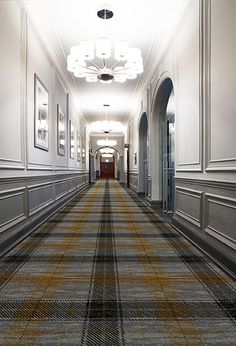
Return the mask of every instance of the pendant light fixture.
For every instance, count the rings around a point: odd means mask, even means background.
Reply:
[[[129,47],[128,41],[118,41],[114,43],[114,49],[113,49],[110,41],[107,37],[97,38],[96,43],[89,41],[83,41],[78,45],[70,47],[70,54],[67,58],[67,69],[74,74],[75,77],[80,78],[85,78],[87,82],[95,82],[99,81],[103,83],[110,83],[113,81],[121,83],[125,82],[128,79],[134,79],[143,72],[143,60],[141,54],[141,49]],[[103,20],[108,20],[114,16],[112,10],[104,6],[106,8],[100,8],[96,15]],[[108,59],[112,57],[116,62],[112,65],[108,65]],[[100,58],[101,62],[98,62]]]
[[[105,109],[105,120],[92,122],[90,125],[90,132],[97,133],[95,132],[100,132],[105,134],[112,133],[123,133],[124,129],[124,128],[121,122],[116,121],[112,121],[108,120],[108,113],[107,109],[111,106],[108,104],[103,104],[103,106]]]

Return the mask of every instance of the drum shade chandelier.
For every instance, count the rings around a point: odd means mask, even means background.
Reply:
[[[108,59],[112,57],[112,50],[111,41],[105,37],[97,39],[95,43],[87,40],[79,43],[81,44],[70,47],[70,55],[67,56],[67,67],[68,71],[73,72],[74,76],[78,78],[84,78],[88,82],[95,82],[99,81],[103,83],[110,83],[113,81],[121,83],[125,82],[128,79],[134,79],[143,72],[143,59],[141,55],[141,50],[138,48],[133,48],[129,47],[129,43],[125,41],[118,41],[114,43],[114,55],[113,57],[114,63],[110,65],[108,63]],[[102,19],[107,20],[113,17],[113,12],[109,9],[102,9],[97,12],[97,16]],[[101,61],[97,62],[99,58]]]
[[[121,122],[113,121],[109,121],[108,118],[107,108],[111,106],[108,104],[103,104],[103,107],[105,107],[105,120],[101,121],[92,122],[90,126],[90,132],[101,132],[107,134],[112,132],[115,133],[119,132],[123,132],[124,128]]]

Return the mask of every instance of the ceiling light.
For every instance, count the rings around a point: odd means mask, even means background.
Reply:
[[[121,122],[113,121],[109,121],[108,118],[108,114],[107,110],[110,105],[108,104],[103,104],[103,107],[105,107],[105,120],[101,121],[92,122],[90,125],[89,130],[90,128],[90,132],[101,132],[106,134],[111,132],[116,133],[123,132],[124,130],[123,126]]]
[[[121,122],[112,121],[102,120],[104,121],[100,121],[92,122],[90,126],[90,132],[109,133],[123,133],[123,126]]]
[[[105,154],[113,154],[115,150],[111,148],[102,148],[101,150],[100,148],[100,153]]]
[[[101,139],[103,140],[98,140],[97,143],[98,146],[106,147],[110,147],[110,146],[112,147],[117,145],[117,141],[115,140]]]
[[[102,154],[102,157],[108,158],[112,158],[114,156],[111,154]]]
[[[141,50],[138,48],[130,48],[128,42],[124,41],[118,41],[114,43],[114,58],[116,62],[108,66],[107,61],[112,55],[112,46],[110,41],[107,37],[103,37],[96,40],[96,43],[87,40],[79,43],[81,44],[70,47],[70,54],[67,58],[67,69],[74,74],[75,77],[80,78],[85,78],[87,82],[94,82],[99,81],[103,83],[110,83],[113,81],[120,83],[124,82],[128,79],[133,79],[137,78],[137,75],[143,73],[143,60],[141,54]],[[102,19],[107,20],[113,17],[113,13],[111,9],[103,8],[97,12],[98,17]],[[93,61],[95,57],[101,59],[101,63],[98,64]]]

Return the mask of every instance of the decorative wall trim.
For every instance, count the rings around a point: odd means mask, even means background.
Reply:
[[[1,213],[0,222],[0,233],[22,221],[26,219],[25,206],[24,208],[25,196],[25,189],[26,188],[23,187],[19,188],[7,190],[0,192],[0,206]],[[9,201],[11,198],[11,203],[6,205],[7,201]],[[10,204],[12,204],[12,208],[11,209]],[[5,205],[1,205],[3,203]]]
[[[52,171],[53,169],[53,165],[51,164],[38,163],[34,162],[28,162],[27,170],[43,170]]]
[[[211,119],[212,115],[211,106],[211,60],[212,53],[211,52],[212,45],[211,43],[212,39],[211,34],[212,34],[211,25],[211,9],[212,5],[211,0],[203,0],[204,22],[205,39],[204,46],[204,75],[205,83],[204,87],[205,101],[205,107],[206,129],[205,137],[206,147],[206,160],[205,158],[206,171],[236,171],[236,157],[231,158],[211,159],[211,140],[212,136],[211,129]]]
[[[72,174],[68,174],[25,177],[16,177],[0,179],[0,189],[2,190],[0,193],[0,208],[1,212],[0,217],[0,233],[18,224],[19,224],[27,218],[36,215],[47,207],[56,203],[56,201],[73,193],[88,185],[88,171],[81,174],[76,173]],[[8,204],[9,198],[13,198]],[[4,201],[3,205],[1,207],[1,201]],[[14,188],[8,189],[9,185]],[[61,187],[57,190],[57,186]]]
[[[78,192],[80,192],[88,186],[86,184],[80,188],[68,194],[54,203],[36,213],[31,217],[30,222],[27,222],[27,220],[21,220],[24,222],[18,223],[17,227],[13,227],[5,232],[0,233],[0,254],[2,255],[7,252],[26,237],[33,232],[40,226],[49,218],[61,208],[63,207],[71,200],[76,196]]]
[[[198,34],[199,40],[199,51],[198,55],[199,63],[198,61],[199,71],[199,87],[198,85],[199,95],[198,101],[199,107],[199,134],[198,138],[199,150],[198,157],[197,161],[187,162],[181,162],[177,151],[177,160],[176,172],[203,172],[203,96],[202,98],[203,92],[203,63],[202,59],[203,53],[203,43],[204,31],[202,17],[203,19],[203,10],[201,1],[196,1],[195,4],[200,7],[198,12],[199,18],[199,30]],[[176,78],[178,81],[178,66],[176,69]],[[176,93],[177,101],[178,99],[178,93]],[[190,10],[193,11],[195,5]],[[183,29],[184,21],[181,26]],[[178,49],[176,53],[178,55]],[[177,61],[179,60],[177,57]],[[177,111],[178,114],[178,108]]]
[[[49,182],[50,183],[44,183],[40,184],[32,185],[27,188],[28,192],[28,200],[29,216],[30,216],[36,213],[42,209],[53,203],[54,199],[53,183]],[[36,206],[32,206],[35,204],[31,200],[35,194],[36,196],[37,202]],[[45,196],[47,191],[48,190],[48,196]]]
[[[232,233],[236,224],[236,199],[232,198],[225,197],[217,195],[207,193],[205,194],[206,200],[206,215],[207,213],[206,220],[206,225],[205,232],[209,234],[225,244],[236,250],[236,235],[234,240],[227,232]],[[215,217],[210,215],[210,210],[214,208],[214,206],[220,206],[221,210],[228,214],[224,220],[224,234],[221,229],[222,224],[218,222],[217,225],[212,225],[215,221]],[[217,215],[217,208],[216,213]]]
[[[175,215],[179,216],[189,222],[193,224],[200,229],[202,229],[202,225],[203,217],[202,219],[203,211],[203,192],[201,192],[194,190],[177,186],[176,185],[176,190],[175,203],[176,207],[175,211]],[[198,201],[198,209],[199,207],[198,215],[197,217],[191,214],[190,210],[186,209],[190,206],[190,202],[192,199],[192,203],[194,199]],[[180,207],[178,203],[178,198],[180,195],[185,201],[185,209]],[[192,209],[195,210],[195,208]]]
[[[152,179],[150,175],[148,177],[148,196],[147,197],[151,200],[152,185]]]
[[[175,180],[176,184],[180,183],[201,186],[225,189],[228,190],[232,190],[236,191],[236,182],[224,181],[215,180],[203,179],[189,178],[179,177],[175,177]]]
[[[136,172],[132,172],[131,170],[130,175],[130,188],[136,192],[138,191],[138,172],[134,171]]]
[[[17,160],[12,160],[8,159],[0,158],[0,169],[18,170],[24,170],[25,168],[25,167],[22,162],[23,161]]]
[[[203,238],[201,233],[195,231],[188,226],[181,220],[180,220],[174,216],[172,220],[172,225],[188,239],[192,243],[198,247],[211,258],[226,271],[236,279],[236,266],[235,255],[234,257],[224,250],[221,249],[216,246],[207,238]]]

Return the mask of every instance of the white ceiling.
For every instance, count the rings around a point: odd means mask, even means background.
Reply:
[[[130,80],[123,84],[115,83],[108,84],[96,83],[89,83],[81,79],[76,79],[76,84],[78,92],[78,106],[88,122],[104,119],[104,110],[103,103],[110,104],[109,111],[110,120],[124,121],[135,108],[137,96],[142,90],[148,70],[160,59],[160,50],[155,49],[155,47],[164,47],[182,16],[187,4],[190,0],[108,0],[104,2],[99,0],[23,0],[34,22],[37,22],[37,29],[42,31],[45,30],[45,25],[50,26],[57,38],[63,51],[65,57],[69,54],[70,46],[79,44],[79,42],[86,39],[95,41],[97,38],[106,36],[113,42],[117,40],[127,40],[131,47],[136,47],[141,48],[144,61],[144,72],[140,77],[135,80]],[[105,21],[97,17],[97,9],[104,3],[112,7],[115,16],[112,19]]]

